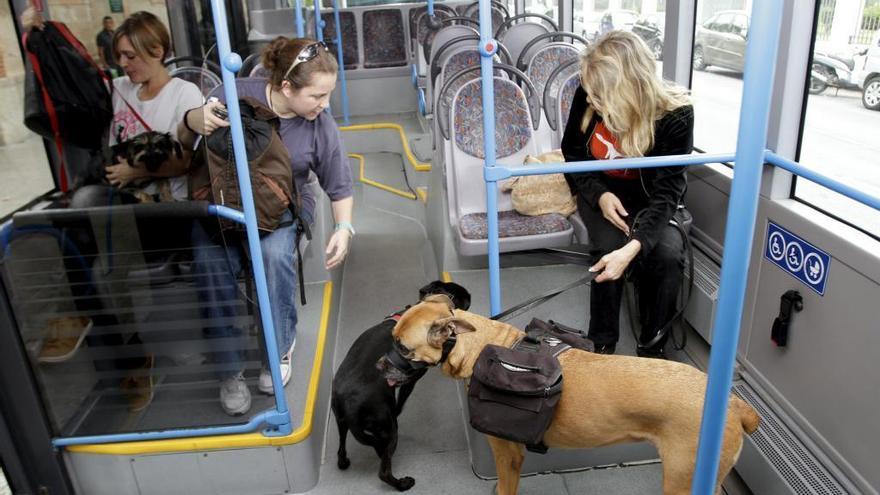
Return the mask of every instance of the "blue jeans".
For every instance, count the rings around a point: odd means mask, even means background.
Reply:
[[[193,255],[193,270],[196,280],[203,317],[207,323],[203,333],[208,339],[238,337],[244,333],[241,327],[230,323],[241,316],[237,277],[241,272],[244,253],[241,245],[236,241],[225,247],[212,239],[201,224],[196,221],[192,235]],[[296,222],[261,237],[261,247],[268,288],[268,293],[277,344],[276,351],[280,357],[285,355],[293,344],[295,337],[297,314],[295,305],[297,286]],[[239,339],[230,339],[213,347],[216,353],[215,362],[231,364],[220,373],[227,376],[239,372],[245,357]],[[282,223],[293,220],[289,210],[282,218]]]

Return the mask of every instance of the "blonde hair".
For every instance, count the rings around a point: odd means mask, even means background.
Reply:
[[[141,11],[133,14],[126,19],[114,33],[112,41],[114,59],[118,61],[120,56],[118,49],[118,43],[123,36],[128,37],[137,54],[143,58],[147,56],[164,60],[171,51],[170,35],[166,27],[153,13]]]
[[[642,39],[632,33],[623,31],[610,31],[586,49],[581,58],[581,82],[590,103],[581,124],[582,133],[586,131],[595,113],[600,114],[606,127],[617,139],[620,151],[627,157],[641,157],[654,146],[654,123],[671,111],[691,103],[686,89],[663,80],[656,75],[656,66],[652,54]]]
[[[316,57],[306,62],[300,63],[288,74],[288,70],[303,49],[318,41],[307,38],[297,38],[289,39],[280,35],[271,42],[264,50],[261,61],[263,65],[270,73],[268,78],[272,88],[278,89],[286,79],[296,92],[312,84],[314,73],[324,73],[336,75],[338,70],[338,65],[333,55],[327,50],[323,48],[318,48]]]

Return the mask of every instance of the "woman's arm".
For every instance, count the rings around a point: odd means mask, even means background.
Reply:
[[[354,231],[351,223],[353,208],[353,196],[351,196],[330,202],[335,224],[334,232],[329,241],[325,253],[327,257],[325,264],[325,268],[329,270],[339,265],[345,258],[349,250],[350,242],[354,234]]]
[[[653,170],[651,182],[645,184],[650,193],[647,207],[639,218],[639,225],[634,231],[632,237],[640,241],[644,253],[650,252],[656,244],[661,232],[672,218],[682,200],[687,186],[686,167],[663,167]],[[654,148],[645,156],[663,156],[692,153],[693,149],[693,138],[694,120],[693,107],[689,105],[670,112],[658,123]]]
[[[581,130],[582,120],[588,108],[586,91],[580,86],[576,89],[561,145],[564,158],[568,162],[594,160],[588,149],[587,136],[592,130],[593,124],[592,122],[585,132]],[[601,173],[595,172],[586,172],[584,173],[567,173],[565,177],[573,194],[580,195],[587,203],[594,208],[598,206],[599,198],[608,190],[602,179]]]

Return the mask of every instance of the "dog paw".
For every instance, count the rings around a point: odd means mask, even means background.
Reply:
[[[338,460],[337,465],[340,470],[345,470],[350,467],[351,462],[350,461],[347,457],[339,457]]]
[[[397,491],[404,491],[408,490],[414,486],[415,480],[411,477],[403,477],[398,480],[396,485]]]

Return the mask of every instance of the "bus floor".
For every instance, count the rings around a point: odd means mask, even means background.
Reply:
[[[342,277],[338,330],[333,369],[337,368],[357,336],[392,312],[417,301],[419,287],[441,276],[424,226],[425,208],[423,204],[356,182],[354,222],[358,231]],[[399,442],[393,461],[393,472],[396,477],[411,476],[417,482],[410,492],[416,494],[491,494],[496,481],[475,476],[472,466],[466,424],[463,416],[458,383],[432,369],[417,385],[399,419]],[[520,494],[544,494],[657,493],[662,485],[661,465],[655,459],[624,466],[617,464],[573,472],[556,472],[524,476],[520,486]],[[336,453],[339,443],[335,420],[330,413],[318,486],[306,493],[313,495],[394,493],[394,489],[378,479],[379,460],[372,448],[359,444],[349,435],[347,446],[352,465],[343,472],[336,465]],[[584,267],[569,265],[507,267],[502,270],[503,308],[583,276]],[[587,316],[588,288],[578,287],[510,322],[521,328],[532,317],[549,318],[584,329]],[[399,188],[406,188],[401,171],[402,163],[399,153],[376,152],[380,149],[399,150],[399,141],[389,133],[388,137],[373,135],[365,166],[371,177]],[[465,286],[472,294],[471,312],[488,314],[487,270],[450,271],[452,280]],[[635,347],[627,318],[622,314],[619,353],[634,354]],[[423,181],[407,166],[411,186],[415,187]],[[353,145],[346,135],[348,152],[361,152]],[[687,361],[686,354],[674,352],[672,358]],[[352,161],[356,178],[359,163]]]

